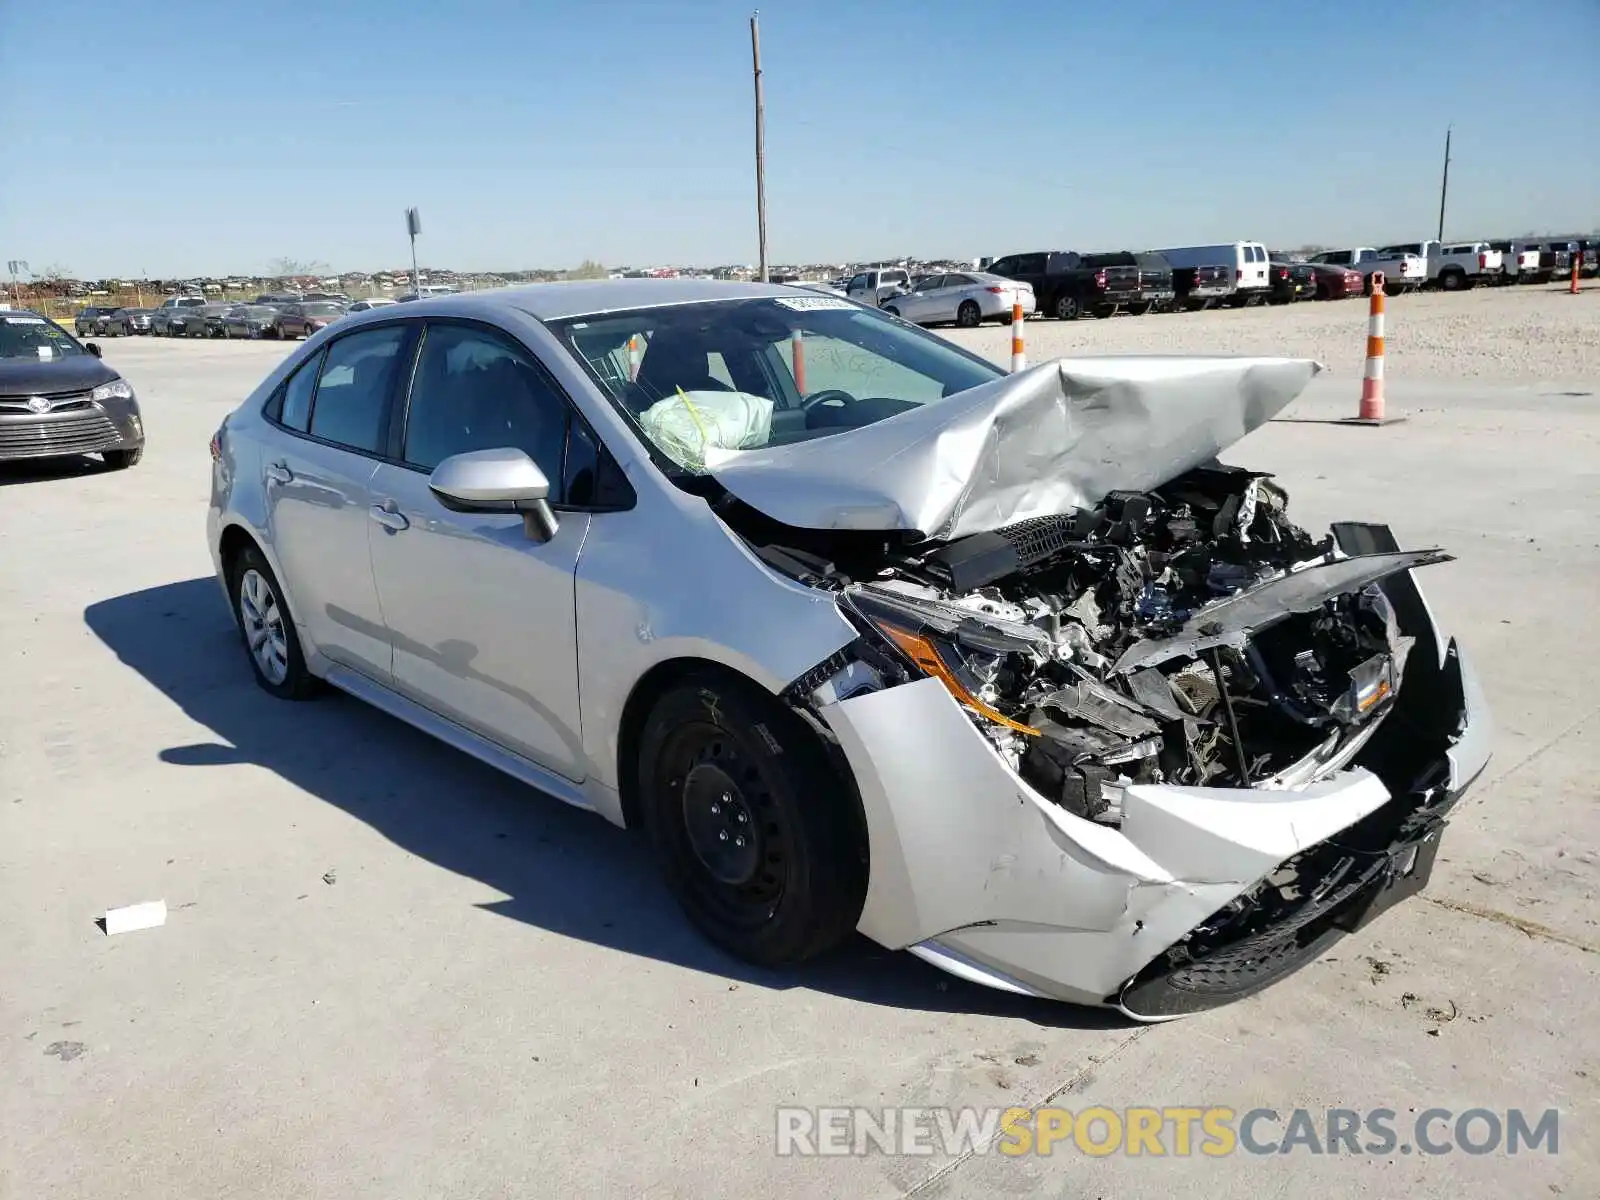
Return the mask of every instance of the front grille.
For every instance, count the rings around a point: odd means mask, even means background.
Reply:
[[[53,392],[35,393],[28,395],[0,395],[0,413],[19,413],[32,414],[27,402],[32,395],[40,395],[52,401],[51,413],[87,409],[92,407],[90,394],[86,392],[76,391],[74,392]]]
[[[120,444],[121,438],[112,422],[98,411],[60,416],[48,414],[31,421],[0,421],[0,458],[31,457],[80,454],[110,448]]]

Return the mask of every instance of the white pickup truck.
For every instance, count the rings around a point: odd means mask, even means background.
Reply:
[[[1422,288],[1428,281],[1427,261],[1420,254],[1413,252],[1390,253],[1397,247],[1380,251],[1370,247],[1357,247],[1349,249],[1329,251],[1309,256],[1308,262],[1350,267],[1357,270],[1363,275],[1365,282],[1364,290],[1370,295],[1372,275],[1381,271],[1385,279],[1385,295],[1396,295]]]
[[[1428,282],[1447,290],[1459,290],[1482,284],[1499,282],[1504,272],[1504,258],[1501,252],[1492,248],[1488,242],[1479,241],[1444,244],[1434,238],[1423,242],[1395,245],[1380,249],[1379,254],[1408,253],[1420,255],[1427,261]]]
[[[1510,240],[1489,243],[1491,249],[1501,252],[1504,266],[1503,282],[1510,284],[1536,282],[1541,270],[1541,251],[1539,242],[1530,240]]]

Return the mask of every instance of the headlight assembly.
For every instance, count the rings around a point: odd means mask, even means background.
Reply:
[[[873,589],[869,595],[863,588],[848,595],[848,606],[867,628],[879,635],[917,672],[940,681],[958,703],[992,722],[1027,735],[1040,736],[1040,731],[1003,713],[981,696],[1012,654],[1038,655],[1042,636],[1026,626],[977,619],[972,613],[935,602]]]
[[[131,400],[134,396],[133,388],[124,380],[119,379],[94,387],[91,395],[92,401],[101,402],[115,399],[126,400]]]

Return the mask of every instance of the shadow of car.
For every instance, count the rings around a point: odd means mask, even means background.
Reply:
[[[486,885],[509,898],[482,907],[513,920],[617,950],[776,991],[799,987],[893,1007],[1014,1017],[1047,1027],[1122,1028],[1130,1023],[1114,1011],[1085,1008],[1001,992],[956,979],[910,956],[885,950],[858,936],[831,954],[779,971],[755,967],[725,954],[698,934],[671,899],[643,842],[577,809],[555,802],[363,703],[332,693],[313,705],[282,705],[258,688],[241,662],[237,633],[215,579],[204,577],[169,583],[96,602],[84,612],[87,626],[124,664],[213,735],[213,740],[161,749],[161,762],[198,771],[246,763],[259,766],[367,824],[410,853]]]

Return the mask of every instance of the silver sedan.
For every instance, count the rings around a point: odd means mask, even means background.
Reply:
[[[914,281],[911,291],[883,300],[883,309],[915,324],[926,325],[951,323],[964,327],[975,327],[985,321],[996,320],[1007,322],[1012,319],[1014,304],[1021,303],[1025,317],[1036,312],[1036,301],[1031,285],[999,276],[981,272],[963,272],[927,276]]]
[[[1292,524],[1272,478],[1218,463],[1217,453],[1283,408],[1319,368],[1304,359],[1063,359],[1011,375],[941,338],[845,299],[776,285],[630,280],[533,286],[430,300],[349,316],[300,345],[226,419],[213,440],[209,548],[256,680],[273,697],[302,701],[330,684],[561,800],[642,832],[692,924],[727,951],[761,965],[794,963],[862,934],[983,985],[1162,1019],[1232,1000],[1287,974],[1426,883],[1448,813],[1489,757],[1486,709],[1466,654],[1435,627],[1412,573],[1449,555],[1399,549],[1385,526],[1348,523],[1319,538]]]

